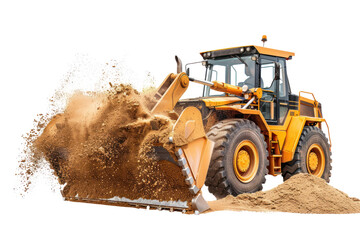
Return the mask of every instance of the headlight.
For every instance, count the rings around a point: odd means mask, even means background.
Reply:
[[[240,53],[243,53],[245,51],[244,47],[241,47],[240,49]]]
[[[247,85],[243,85],[242,87],[242,91],[245,92],[247,92],[249,88],[248,87]]]
[[[247,47],[246,50],[246,51],[250,52],[248,51],[251,51],[251,47]]]

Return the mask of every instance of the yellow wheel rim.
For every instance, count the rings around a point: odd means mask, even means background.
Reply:
[[[240,142],[237,147],[234,153],[233,161],[233,165],[234,171],[236,176],[241,182],[246,183],[250,182],[255,176],[257,172],[259,165],[259,155],[256,147],[252,142],[248,140],[243,140],[245,141]]]
[[[323,175],[325,168],[325,157],[324,152],[320,145],[316,144],[312,144],[309,149],[307,153],[306,160],[306,164],[308,173],[318,177],[320,177]]]

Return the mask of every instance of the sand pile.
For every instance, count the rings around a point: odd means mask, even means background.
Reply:
[[[328,214],[360,213],[360,199],[352,198],[346,194],[328,185],[323,179],[306,174],[297,174],[279,186],[271,190],[262,192],[258,192],[250,194],[242,194],[236,197],[230,196],[220,200],[209,202],[212,211],[230,210],[237,211],[277,211],[282,212],[305,213]]]
[[[168,137],[174,121],[164,116],[151,116],[145,104],[150,101],[128,85],[112,86],[110,91],[91,93],[78,92],[70,98],[64,113],[55,115],[47,125],[44,131],[34,142],[32,151],[36,152],[36,156],[42,155],[49,163],[63,188],[62,193],[64,197],[97,198],[110,198],[117,196],[133,199],[142,198],[164,200],[191,200],[191,196],[179,167],[167,161],[155,160],[148,157],[153,150],[152,145],[169,147]]]

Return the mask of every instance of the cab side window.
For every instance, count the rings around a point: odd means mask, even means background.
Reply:
[[[274,60],[262,59],[261,62],[261,87],[264,89],[276,92],[276,82],[274,81],[275,75],[275,62]],[[284,66],[284,62],[283,61],[279,61],[280,67],[280,71],[279,90],[279,94],[280,98],[286,96],[286,86],[284,82],[285,76]]]
[[[275,91],[275,86],[273,83],[275,71],[275,62],[271,60],[263,59],[261,61],[261,87],[264,89]]]

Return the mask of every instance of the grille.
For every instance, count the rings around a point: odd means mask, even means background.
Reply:
[[[301,101],[300,104],[300,115],[304,116],[315,117],[314,112],[314,106],[311,104],[304,101]]]

